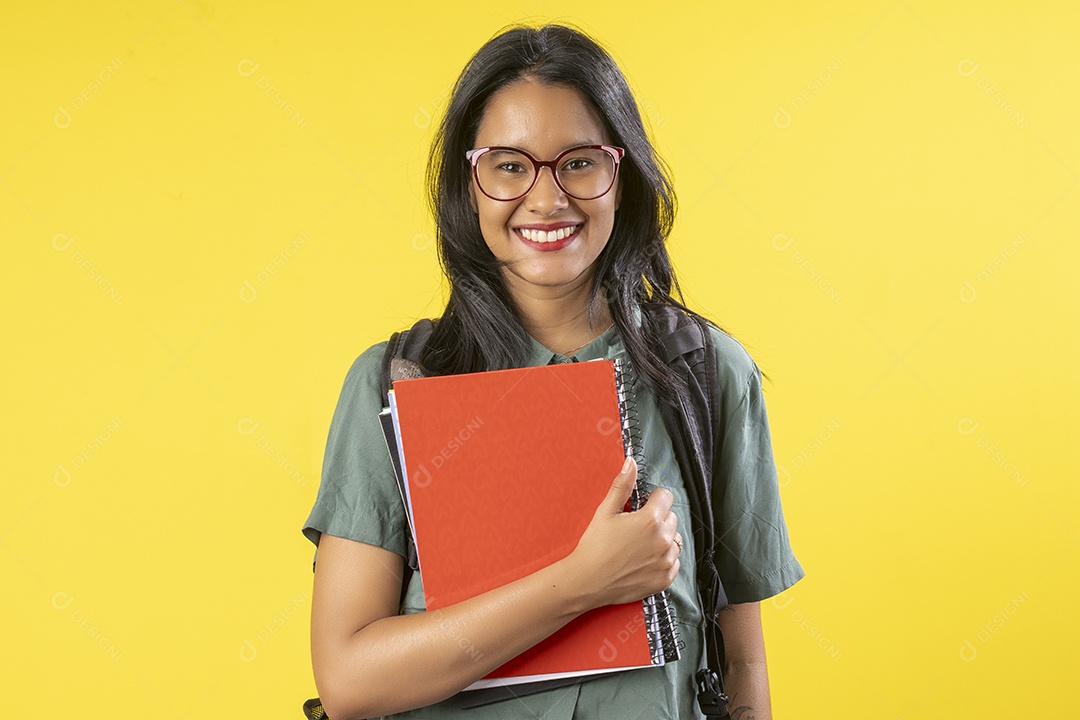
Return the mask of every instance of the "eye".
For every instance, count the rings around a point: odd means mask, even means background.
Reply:
[[[527,168],[522,163],[514,161],[506,161],[495,166],[495,171],[504,172],[510,174],[518,174],[527,172]]]
[[[585,157],[575,157],[564,162],[561,169],[565,171],[578,172],[589,169],[595,165],[595,162],[589,158]]]

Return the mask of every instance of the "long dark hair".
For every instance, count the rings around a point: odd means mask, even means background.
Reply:
[[[429,197],[434,212],[440,261],[451,287],[448,303],[420,360],[428,372],[443,374],[499,369],[516,366],[525,359],[529,343],[500,271],[500,264],[482,238],[479,222],[469,203],[470,169],[464,153],[472,148],[486,104],[496,90],[523,79],[576,88],[593,104],[603,118],[614,143],[627,151],[619,169],[622,197],[608,243],[598,258],[589,307],[590,316],[599,302],[606,302],[635,370],[664,402],[672,402],[682,383],[651,348],[651,328],[634,320],[637,305],[646,302],[666,303],[687,311],[665,244],[676,214],[676,199],[667,168],[650,144],[635,100],[621,71],[609,54],[585,33],[565,25],[549,24],[541,27],[515,26],[492,38],[472,57],[457,80],[430,152],[427,180]]]

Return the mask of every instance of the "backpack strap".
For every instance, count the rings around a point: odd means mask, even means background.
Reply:
[[[392,382],[396,380],[421,377],[426,374],[419,362],[420,355],[434,329],[434,322],[429,319],[422,319],[414,324],[411,329],[394,333],[389,340],[382,362],[381,388],[385,407],[389,406],[389,392],[392,388]]]
[[[728,602],[716,564],[715,548],[717,542],[715,524],[717,498],[712,493],[712,460],[718,446],[717,437],[721,422],[715,397],[716,375],[716,357],[707,321],[666,304],[649,303],[642,306],[644,317],[648,318],[650,334],[656,344],[656,349],[669,366],[685,380],[688,392],[677,397],[677,408],[660,402],[661,410],[686,487],[692,518],[692,527],[697,557],[696,577],[705,625],[706,667],[696,673],[699,706],[709,720],[727,718],[727,697],[724,690],[725,651],[717,614]]]
[[[381,387],[384,407],[389,407],[389,393],[395,380],[424,377],[425,373],[419,361],[420,354],[431,335],[435,324],[429,319],[422,319],[414,324],[411,329],[394,333],[389,340],[382,362]],[[413,535],[410,528],[406,524],[406,561],[403,567],[403,573],[399,607],[403,606],[412,573],[418,571],[418,558]]]

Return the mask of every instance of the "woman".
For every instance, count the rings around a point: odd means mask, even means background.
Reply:
[[[628,359],[640,379],[636,400],[641,413],[643,450],[656,489],[640,511],[621,512],[637,472],[629,460],[571,555],[531,575],[435,613],[425,613],[421,578],[413,574],[399,615],[406,521],[379,426],[381,360],[387,343],[376,344],[357,359],[347,375],[331,427],[319,495],[303,531],[318,547],[312,610],[312,656],[316,683],[328,716],[334,720],[392,715],[422,718],[699,718],[693,677],[702,666],[702,614],[696,600],[695,567],[685,488],[657,407],[680,392],[678,381],[651,348],[638,304],[648,300],[683,307],[664,243],[673,221],[675,196],[646,135],[628,84],[609,55],[584,34],[561,25],[504,31],[479,50],[457,82],[431,154],[429,181],[437,223],[441,262],[452,287],[448,304],[420,360],[429,373],[444,374],[615,357]],[[787,588],[804,574],[790,549],[781,511],[758,367],[735,339],[713,327],[721,398],[728,422],[722,452],[728,454],[721,527],[725,552],[720,571],[731,605],[720,616],[727,654],[727,688],[735,720],[771,716],[758,602]],[[633,670],[463,711],[453,695],[591,608],[639,599],[668,588],[685,646],[680,660],[661,667]]]

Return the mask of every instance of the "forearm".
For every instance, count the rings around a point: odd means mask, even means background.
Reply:
[[[324,701],[333,696],[327,714],[336,720],[378,716],[429,705],[449,697],[542,640],[590,608],[588,602],[574,589],[582,586],[567,563],[561,561],[524,578],[440,610],[379,619],[352,635],[338,651],[333,687],[324,692]]]
[[[767,669],[765,661],[754,662],[735,662],[727,666],[725,677],[725,689],[728,696],[728,710],[732,720],[771,720],[772,716]]]
[[[772,716],[764,639],[760,615],[760,602],[729,605],[717,615],[723,634],[726,656],[725,679],[725,690],[728,696],[728,710],[732,720],[771,720]]]
[[[636,483],[636,466],[628,459],[571,554],[521,579],[440,610],[400,616],[396,615],[403,557],[382,548],[331,536],[322,541],[312,601],[312,656],[317,686],[328,716],[337,720],[373,717],[427,706],[451,696],[552,634],[592,608],[638,600],[671,585],[678,571],[680,540],[676,529],[677,519],[671,509],[673,494],[662,488],[653,492],[643,508],[632,513],[622,511]]]

